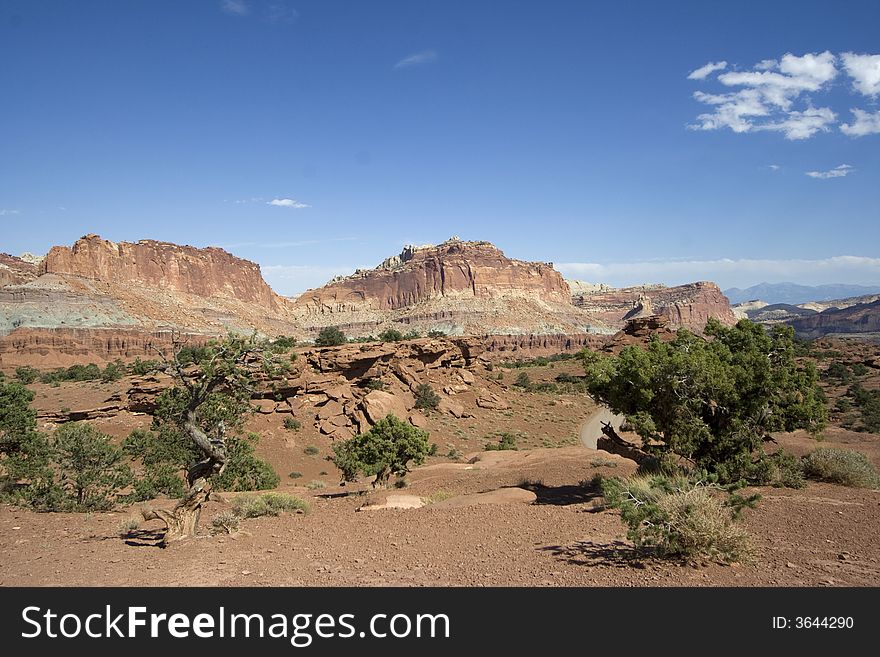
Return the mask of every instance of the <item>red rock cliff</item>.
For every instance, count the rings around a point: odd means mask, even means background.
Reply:
[[[72,275],[117,283],[129,283],[149,287],[168,289],[206,297],[223,297],[256,304],[273,310],[278,307],[278,297],[264,281],[258,264],[238,258],[219,248],[211,247],[202,249],[163,242],[144,240],[134,243],[116,243],[103,239],[96,235],[86,235],[70,247],[57,246],[52,248],[40,265],[40,274]]]
[[[697,282],[673,287],[645,287],[614,289],[592,294],[575,295],[572,300],[575,305],[585,309],[610,325],[622,324],[623,318],[639,304],[639,298],[647,299],[652,311],[667,318],[670,327],[675,328],[683,327],[702,332],[708,319],[713,316],[729,326],[737,322],[728,301],[716,284],[709,282]]]
[[[437,246],[423,247],[406,247],[400,255],[389,259],[375,269],[357,272],[351,276],[333,281],[322,287],[302,294],[295,304],[312,315],[341,312],[398,310],[424,301],[441,298],[472,299],[496,299],[504,297],[523,297],[557,303],[570,303],[570,290],[563,278],[550,264],[519,261],[507,258],[497,247],[487,242],[465,242],[454,238]]]
[[[16,285],[25,283],[36,278],[38,269],[36,265],[21,258],[0,252],[0,287],[7,285]]]

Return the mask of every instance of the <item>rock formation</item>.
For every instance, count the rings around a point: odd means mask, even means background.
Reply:
[[[15,285],[25,283],[36,278],[38,274],[38,268],[36,264],[23,258],[10,255],[4,253],[0,253],[0,288],[9,285]]]
[[[423,332],[434,328],[457,335],[504,334],[565,334],[607,330],[593,316],[571,305],[569,286],[550,263],[525,262],[508,258],[497,247],[486,241],[463,241],[453,238],[437,246],[406,247],[399,255],[387,259],[378,267],[334,280],[320,288],[303,293],[295,302],[297,319],[312,333],[322,326],[334,324],[355,335],[374,335],[391,325],[403,331],[414,327]]]
[[[349,312],[397,310],[438,298],[492,299],[515,297],[557,303],[567,303],[570,295],[568,285],[551,264],[527,262],[509,259],[496,247],[488,242],[467,242],[453,238],[437,246],[406,247],[400,255],[388,259],[373,270],[360,271],[298,296],[296,305],[310,314],[337,314]]]
[[[787,323],[793,326],[797,335],[802,338],[811,339],[827,336],[859,336],[880,339],[880,300],[865,304],[859,304],[842,309],[832,308],[810,316],[791,320]]]
[[[620,327],[625,320],[632,317],[655,313],[665,316],[671,328],[685,327],[695,331],[702,331],[711,316],[731,326],[736,320],[728,301],[716,284],[709,282],[698,282],[674,287],[653,286],[615,289],[606,292],[582,293],[573,296],[572,301],[575,305],[588,311],[606,324]]]
[[[81,277],[88,279],[170,290],[203,297],[221,297],[255,304],[270,310],[278,310],[279,298],[264,281],[257,264],[234,256],[217,247],[199,248],[149,240],[143,240],[136,243],[115,243],[93,234],[80,238],[72,247],[54,246],[39,266],[39,273]]]

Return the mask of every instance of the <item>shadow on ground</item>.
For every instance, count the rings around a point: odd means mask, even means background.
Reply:
[[[532,492],[536,495],[535,505],[548,505],[563,506],[588,503],[601,498],[602,494],[600,486],[590,483],[574,485],[548,486],[536,481],[529,481],[520,483],[519,487]]]
[[[591,541],[581,541],[567,546],[548,546],[537,548],[541,551],[548,552],[554,556],[570,564],[577,565],[592,566],[601,565],[624,568],[644,568],[644,560],[647,555],[643,550],[638,550],[631,545],[620,541],[613,541],[609,543],[598,543]]]

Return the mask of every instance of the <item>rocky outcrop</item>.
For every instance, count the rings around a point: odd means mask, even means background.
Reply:
[[[149,240],[143,240],[136,243],[115,243],[93,234],[81,238],[71,247],[59,246],[53,247],[39,266],[39,274],[53,274],[170,290],[203,297],[221,297],[254,304],[272,310],[278,309],[279,298],[263,280],[259,265],[236,257],[217,247],[199,248]]]
[[[526,262],[507,258],[498,248],[488,242],[468,242],[453,238],[437,246],[406,247],[400,255],[387,260],[374,269],[361,271],[300,295],[296,301],[298,307],[311,314],[337,314],[349,312],[397,310],[437,298],[455,298],[492,299],[512,296],[566,304],[570,296],[569,287],[560,274],[548,263]]]
[[[36,264],[24,259],[4,253],[0,253],[0,287],[23,284],[36,278],[38,274],[38,268]]]
[[[880,338],[880,301],[875,301],[867,304],[859,304],[842,309],[834,308],[806,317],[792,320],[787,323],[794,327],[797,336],[807,339],[813,339],[825,336],[859,336],[870,337],[875,339]]]
[[[584,309],[608,325],[621,326],[628,317],[655,313],[666,317],[671,328],[683,327],[696,331],[703,331],[708,318],[715,318],[731,326],[736,320],[729,303],[718,286],[710,282],[697,282],[673,287],[649,286],[617,289],[605,292],[581,293],[573,296],[572,301],[576,306]]]
[[[18,329],[0,337],[0,368],[11,370],[19,366],[28,365],[43,368],[59,367],[91,362],[102,365],[117,359],[132,360],[137,356],[144,359],[157,358],[158,353],[169,354],[172,346],[172,337],[187,340],[190,345],[204,344],[210,337],[203,335],[182,335],[168,331],[151,331],[115,329]]]

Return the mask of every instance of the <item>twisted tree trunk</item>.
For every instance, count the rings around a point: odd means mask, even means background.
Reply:
[[[601,431],[604,435],[597,440],[597,449],[612,453],[634,461],[640,465],[651,465],[656,463],[656,458],[629,442],[619,436],[610,422],[603,422]]]
[[[198,425],[194,409],[187,412],[187,419],[184,425],[185,430],[202,451],[204,458],[190,467],[187,474],[189,489],[186,495],[172,510],[146,509],[141,512],[145,520],[160,519],[166,524],[167,529],[160,543],[164,547],[170,543],[196,536],[202,504],[208,500],[212,489],[208,478],[215,474],[221,474],[225,468],[226,462],[225,429],[221,423],[214,438],[209,438]]]

